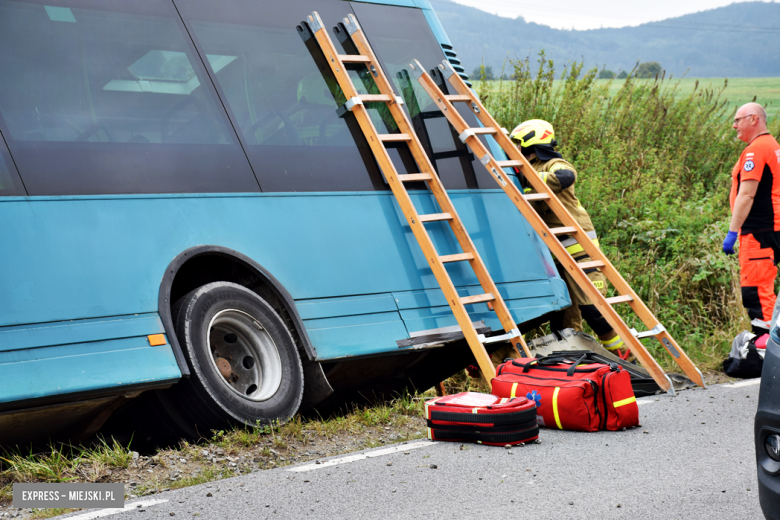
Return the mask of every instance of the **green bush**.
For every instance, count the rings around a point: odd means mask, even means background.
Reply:
[[[659,77],[663,74],[663,70],[660,64],[656,62],[643,62],[638,65],[634,73],[637,78],[643,78],[645,79]]]
[[[494,80],[495,78],[492,66],[490,65],[486,66],[482,65],[477,67],[476,67],[472,73],[472,79],[477,80]]]
[[[615,95],[608,96],[610,82],[596,81],[597,69],[583,72],[581,62],[567,65],[556,82],[554,65],[541,53],[537,69],[532,71],[528,59],[513,62],[516,81],[479,85],[480,93],[497,121],[508,129],[527,119],[542,118],[553,124],[561,153],[579,170],[576,192],[593,219],[603,251],[693,360],[712,369],[726,356],[732,337],[749,325],[741,304],[736,257],[726,257],[721,251],[721,241],[727,230],[730,215],[728,197],[731,169],[744,146],[730,127],[730,113],[723,98],[727,83],[716,89],[700,89],[697,83],[688,95],[680,96],[677,83],[665,79],[641,80],[629,77]],[[617,307],[631,327],[645,329],[626,306]],[[673,366],[669,356],[656,356],[667,367]],[[655,343],[656,354],[664,350]],[[770,128],[776,136],[779,126]]]
[[[614,79],[616,76],[615,72],[605,69],[603,69],[599,71],[598,75],[598,79]]]

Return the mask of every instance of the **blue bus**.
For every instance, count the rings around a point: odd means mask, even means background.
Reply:
[[[0,0],[0,278],[0,444],[8,445],[59,436],[79,437],[96,432],[116,411],[136,407],[160,432],[192,438],[228,424],[255,424],[287,419],[299,410],[355,395],[383,395],[406,388],[426,389],[473,361],[467,346],[452,333],[454,318],[351,113],[338,112],[340,93],[298,25],[315,9],[331,28],[349,13],[356,15],[399,94],[463,220],[517,322],[526,324],[571,303],[545,246],[481,166],[460,144],[429,98],[404,72],[412,58],[432,68],[445,58],[464,71],[428,0],[285,0]],[[447,269],[463,296],[481,290],[471,270],[452,263]],[[468,306],[473,319],[488,334],[502,329],[485,303]],[[440,254],[459,253],[445,223],[429,224]],[[420,212],[435,212],[433,199],[422,184],[411,195]],[[416,171],[407,149],[390,150],[400,173]],[[355,71],[355,82],[369,93],[371,81]],[[375,109],[377,124],[387,124],[380,108]]]

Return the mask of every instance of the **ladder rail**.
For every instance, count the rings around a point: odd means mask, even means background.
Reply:
[[[545,201],[567,227],[575,227],[577,230],[573,236],[592,259],[603,254],[599,248],[589,239],[581,239],[586,236],[577,222],[569,213],[552,191],[538,175],[528,161],[518,150],[507,134],[498,131],[493,137],[505,152],[511,161],[520,161],[521,172],[537,193],[550,195],[550,199]],[[468,86],[456,80],[450,74],[448,81],[459,92],[470,97],[478,110],[471,109],[483,125],[487,127],[500,128],[500,126],[485,108],[478,96],[474,96]],[[635,302],[642,302],[630,286],[606,257],[602,270],[619,294],[632,296]],[[449,110],[460,116],[450,102]],[[492,167],[497,167],[497,161],[493,160]],[[490,152],[485,147],[485,153]],[[470,141],[477,142],[478,138]],[[645,308],[649,315],[650,310]],[[464,120],[463,125],[467,126]]]
[[[354,115],[423,253],[439,285],[442,290],[482,372],[492,389],[491,379],[495,369],[464,305],[445,267],[449,255],[439,256],[425,227],[426,218],[418,213],[382,142],[388,140],[387,134],[380,136],[365,105],[361,102],[356,102],[360,97],[346,70],[344,63],[317,13],[313,12],[307,19],[307,23],[347,100],[348,108]],[[487,272],[485,266],[422,146],[379,63],[354,16],[350,14],[340,29],[348,31],[359,56],[363,56],[367,59],[346,59],[346,63],[363,63],[371,72],[378,89],[386,98],[382,98],[408,146],[421,174],[429,176],[424,179],[439,205],[441,212],[451,216],[447,221],[465,254],[470,254],[469,258],[463,257],[463,261],[468,261],[486,293],[491,293],[496,315],[507,333],[518,329],[495,284]],[[514,346],[520,343],[528,356],[530,352],[519,333],[511,341]],[[474,299],[465,297],[467,304]]]
[[[532,226],[606,319],[660,386],[669,392],[671,383],[656,361],[635,337],[622,319],[590,281],[571,256],[555,237],[524,195],[505,174],[499,165],[475,134],[467,134],[466,142]],[[521,172],[538,193],[546,195],[545,201],[566,226],[574,228],[573,236],[591,258],[603,262],[602,271],[618,292],[631,300],[627,302],[649,329],[655,329],[660,323],[596,245],[591,241],[578,223],[568,212],[557,197],[542,180],[505,133],[498,131],[492,134],[511,161],[520,161]],[[448,99],[416,60],[410,67],[420,83],[454,127],[458,133],[466,133],[469,127]],[[445,74],[459,96],[470,96],[472,110],[483,125],[496,129],[500,127],[473,92],[454,71],[445,69]],[[704,383],[700,372],[668,333],[664,330],[654,335],[691,379],[704,388]],[[446,61],[440,69],[450,65]]]
[[[661,324],[600,249],[582,232],[580,227],[556,197],[552,196],[547,202],[559,218],[563,215],[568,217],[569,222],[580,229],[575,238],[591,258],[603,261],[605,265],[601,269],[620,295],[630,296],[629,306],[650,330],[656,329]],[[701,373],[695,365],[664,328],[660,326],[661,332],[654,335],[688,376],[700,386],[705,387]],[[521,168],[523,174],[539,193],[545,192],[554,195],[539,177],[525,158],[518,150],[507,134],[499,132],[493,135],[510,160],[518,160],[524,164]],[[483,125],[501,128],[498,124],[474,94],[450,66],[449,82],[461,94],[472,97],[472,109]],[[634,343],[642,346],[630,332],[622,331],[621,338],[629,338],[628,344]],[[622,326],[613,328],[617,332],[626,328],[622,319],[618,317]],[[597,290],[598,295],[596,299],[604,299]],[[444,67],[448,67],[449,63],[444,62]],[[555,204],[559,208],[552,208]],[[593,286],[589,282],[586,286]]]
[[[494,310],[506,333],[517,327],[496,286],[486,269],[484,263],[479,255],[471,238],[459,218],[453,218],[449,223],[461,246],[467,243],[469,251],[474,257],[469,262],[485,292],[495,294]],[[390,110],[399,126],[400,132],[411,136],[415,146],[410,146],[411,153],[418,167],[423,166],[428,171],[433,173],[434,179],[428,182],[428,186],[444,211],[455,214],[454,206],[448,194],[444,188],[429,158],[425,152],[404,110],[397,104],[390,104]],[[379,72],[372,77],[381,92],[393,92],[392,85],[382,70],[376,57],[362,30],[355,24],[356,29],[351,34],[353,42],[359,54],[368,56]],[[521,335],[511,341],[515,348],[520,343],[526,355],[530,357],[530,352]],[[447,209],[442,206],[442,202],[446,205]]]
[[[522,161],[521,171],[526,179],[530,181],[537,193],[547,193],[552,197],[545,201],[559,218],[563,215],[568,217],[569,222],[561,218],[562,222],[579,228],[574,237],[591,259],[603,261],[604,267],[599,267],[619,294],[632,297],[627,303],[649,330],[655,329],[660,323],[653,313],[599,248],[585,234],[579,225],[548,187],[535,172],[529,162],[519,151],[508,135],[503,132],[497,132],[493,136],[511,161]],[[702,374],[665,328],[661,327],[663,330],[655,335],[656,338],[685,373],[701,387],[705,387]],[[461,95],[469,95],[478,110],[472,110],[483,125],[495,128],[501,128],[477,96],[476,97],[456,72],[452,70],[448,81]],[[619,334],[621,338],[635,338],[621,318],[621,325],[618,329],[610,322],[616,332],[623,328],[626,335]],[[604,299],[596,289],[598,300]],[[596,302],[589,293],[590,300]],[[593,286],[589,281],[586,286]]]

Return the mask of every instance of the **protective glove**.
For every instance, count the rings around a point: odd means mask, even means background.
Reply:
[[[729,231],[724,240],[722,248],[724,253],[728,255],[732,255],[735,253],[733,248],[738,236],[738,233],[734,231]]]

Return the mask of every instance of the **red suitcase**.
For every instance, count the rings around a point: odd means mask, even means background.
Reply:
[[[511,360],[497,367],[497,377],[492,381],[494,394],[508,398],[523,396],[536,401],[538,412],[537,420],[540,425],[552,428],[581,431],[616,430],[639,425],[638,408],[631,384],[630,374],[616,364],[608,365],[587,360],[584,356],[577,359],[569,359],[563,354],[540,359],[522,358]]]
[[[425,412],[428,428],[428,438],[435,440],[476,442],[482,444],[503,446],[530,442],[538,438],[538,426],[536,422],[536,405],[525,398],[500,398],[493,395],[470,392],[435,398],[425,403]]]

